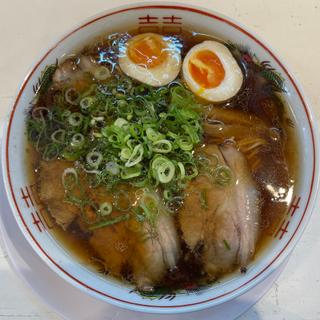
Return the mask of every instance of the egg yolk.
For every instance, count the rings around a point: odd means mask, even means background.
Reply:
[[[223,80],[225,76],[225,71],[223,66],[218,56],[214,52],[207,50],[197,52],[190,60],[189,63],[189,70],[192,77],[200,86],[206,89],[214,88],[220,85]]]
[[[144,66],[150,69],[155,67],[161,64],[166,60],[167,56],[167,51],[166,53],[167,46],[166,42],[164,42],[161,36],[151,34],[143,37],[144,38],[139,38],[135,39],[129,43],[127,52],[130,59],[136,64]]]

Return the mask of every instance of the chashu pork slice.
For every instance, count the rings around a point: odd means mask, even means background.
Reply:
[[[64,229],[68,227],[78,215],[80,211],[78,207],[72,204],[65,201],[65,190],[62,181],[62,177],[65,169],[69,168],[73,168],[73,164],[71,162],[60,160],[53,160],[51,161],[40,161],[38,169],[39,175],[38,174],[37,186],[39,198],[56,222],[58,224]]]
[[[105,227],[94,230],[89,241],[100,259],[102,260],[106,270],[112,274],[119,277],[123,276],[132,279],[139,289],[145,291],[152,291],[154,287],[162,281],[167,272],[175,267],[180,257],[180,243],[173,217],[160,204],[152,223],[147,219],[144,221],[138,221],[134,212],[124,213],[114,209],[109,219],[112,219],[127,214],[129,219]],[[140,204],[142,192],[134,192],[129,195],[131,203]],[[112,202],[110,195],[106,190],[105,196],[99,195],[98,200]],[[151,193],[151,197],[157,201],[161,201],[155,193]],[[135,199],[132,198],[136,195]]]
[[[217,185],[209,176],[200,175],[189,184],[186,191],[185,203],[179,214],[179,220],[184,240],[191,251],[195,251],[200,258],[204,269],[209,276],[214,278],[223,273],[231,271],[237,266],[246,267],[254,253],[259,232],[260,210],[260,196],[252,177],[246,160],[242,153],[233,146],[229,145],[221,147],[213,144],[205,146],[204,153],[217,156],[219,166],[226,165],[231,169],[233,176],[231,183],[225,186]],[[213,162],[212,169],[216,168],[217,164]]]

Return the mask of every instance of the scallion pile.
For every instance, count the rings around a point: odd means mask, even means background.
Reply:
[[[128,183],[136,187],[161,188],[166,202],[175,201],[177,197],[188,181],[198,175],[198,169],[194,154],[194,148],[202,141],[201,108],[191,92],[178,82],[172,83],[167,86],[156,88],[134,82],[129,78],[122,75],[113,77],[107,82],[102,84],[96,83],[90,84],[85,90],[79,91],[72,87],[68,87],[55,93],[52,107],[34,107],[27,120],[28,137],[44,160],[49,161],[56,159],[62,159],[76,162],[78,167],[87,173],[93,186],[104,185],[109,189],[120,183]]]

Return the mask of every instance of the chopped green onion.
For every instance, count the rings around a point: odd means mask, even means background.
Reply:
[[[56,143],[60,143],[60,144],[65,142],[66,131],[63,129],[59,129],[55,131],[54,131],[51,136],[51,140]]]
[[[102,127],[104,124],[104,118],[103,116],[100,116],[96,117],[92,117],[91,121],[90,122],[90,126],[92,127],[99,126],[97,127]]]
[[[146,129],[146,133],[147,137],[150,141],[154,142],[164,139],[165,136],[162,134],[149,127],[149,128]]]
[[[180,148],[181,149],[185,151],[191,151],[193,148],[193,144],[191,140],[188,136],[182,136],[184,137],[180,137],[177,142]]]
[[[189,136],[190,137],[193,144],[195,144],[199,143],[200,140],[198,130],[189,125],[183,125],[182,127]]]
[[[37,108],[33,108],[31,115],[32,115],[32,118],[37,119],[45,120],[46,115],[50,113],[49,109],[45,107],[35,107]]]
[[[80,107],[83,112],[87,112],[94,104],[95,100],[93,97],[85,97],[81,99],[80,103]]]
[[[136,166],[130,167],[124,167],[121,172],[121,178],[126,180],[127,179],[128,179],[140,176],[141,172],[141,166],[137,165]]]
[[[61,113],[63,114],[61,115],[63,119],[68,119],[72,112],[69,110],[65,110]]]
[[[130,134],[136,139],[139,139],[139,135],[140,137],[143,133],[143,130],[141,125],[137,124],[133,124],[135,125],[131,125],[129,129]]]
[[[143,176],[141,175],[140,177],[132,181],[131,184],[132,185],[136,187],[141,188],[146,187],[150,185],[149,177],[147,176]]]
[[[134,166],[140,162],[142,161],[143,157],[144,150],[142,144],[138,144],[140,145],[135,146],[132,152],[130,157],[126,163],[125,162],[125,167],[130,167]]]
[[[78,175],[75,169],[76,168],[69,168],[65,169],[62,175],[62,183],[64,187],[64,189],[68,190],[72,190],[78,183]]]
[[[198,170],[195,164],[191,163],[185,163],[185,173],[186,173],[185,177],[190,180],[197,176],[198,174]]]
[[[72,105],[76,105],[78,104],[80,95],[79,94],[74,88],[70,88],[65,91],[65,100]]]
[[[209,155],[205,154],[206,155],[200,154],[197,158],[197,162],[200,167],[207,172],[208,171],[210,171],[210,168],[215,167],[217,166],[219,162],[219,158],[217,154],[213,154]]]
[[[77,133],[73,135],[71,139],[71,146],[77,148],[81,147],[81,145],[82,147],[85,141],[85,137],[81,133]]]
[[[224,239],[223,242],[226,248],[226,249],[230,251],[231,249],[231,248],[228,242]]]
[[[169,161],[165,156],[157,155],[152,159],[151,164],[151,168],[154,170],[158,168],[161,164],[166,162]]]
[[[57,145],[53,143],[51,143],[46,146],[42,156],[45,161],[49,161],[57,158],[59,154],[59,150]]]
[[[89,152],[86,157],[86,161],[89,166],[93,168],[98,168],[101,163],[103,159],[103,157],[101,153],[96,151],[92,151],[94,152]]]
[[[182,181],[185,177],[185,168],[182,162],[178,162],[177,164],[180,170],[180,178]]]
[[[106,216],[111,214],[112,212],[112,206],[109,202],[105,202],[101,204],[99,208],[99,212],[101,216]]]
[[[106,164],[106,171],[111,174],[113,175],[117,175],[120,171],[119,166],[116,162],[109,162],[107,163]]]
[[[128,102],[124,100],[119,100],[117,104],[119,108],[126,108],[128,106]]]
[[[91,186],[103,186],[110,189],[124,182],[136,187],[146,187],[162,189],[166,204],[174,203],[173,198],[179,197],[189,180],[194,178],[198,173],[198,169],[205,172],[206,160],[202,161],[195,153],[195,147],[201,141],[203,133],[201,123],[202,119],[201,110],[193,94],[179,82],[174,82],[167,86],[156,88],[143,84],[138,84],[124,75],[118,74],[114,75],[104,66],[95,65],[90,71],[93,76],[94,68],[98,73],[89,80],[91,84],[86,84],[85,90],[78,91],[74,88],[67,87],[64,91],[58,90],[53,97],[54,101],[50,107],[45,109],[36,116],[36,109],[42,111],[40,107],[34,108],[28,119],[28,136],[30,140],[44,159],[50,160],[59,158],[71,161],[77,161],[88,175]],[[214,168],[207,172],[212,177]],[[212,168],[211,159],[208,155],[210,162],[207,167]],[[98,81],[109,78],[103,83]]]
[[[72,112],[68,118],[68,121],[71,126],[77,127],[81,125],[83,121],[83,116],[82,114],[78,112],[74,112],[73,114]]]
[[[167,183],[171,181],[173,179],[175,171],[175,168],[172,162],[167,162],[169,163],[164,163],[158,167],[157,171],[157,175],[160,182],[163,183]]]
[[[152,162],[151,166],[153,170],[153,175],[156,180],[162,183],[167,183],[171,181],[173,179],[175,171],[175,167],[173,163],[167,158],[163,157],[159,157],[155,158]]]
[[[175,140],[178,138],[178,134],[176,134],[170,131],[170,132],[167,133],[167,136]]]
[[[121,148],[126,142],[129,137],[125,130],[124,129],[114,125],[110,125],[112,126],[108,126],[102,129],[101,132],[103,136],[107,137],[109,142],[112,143],[113,147],[117,148]]]
[[[123,126],[128,124],[128,121],[122,118],[118,118],[114,123],[114,125],[120,128],[124,127]]]
[[[200,190],[200,204],[202,209],[208,209],[207,195],[206,190],[202,190],[201,192]]]
[[[126,215],[121,215],[116,217],[112,219],[105,220],[95,224],[91,225],[88,229],[92,231],[97,229],[112,225],[119,223],[123,221],[129,220],[130,216],[130,214],[124,214]]]
[[[156,193],[145,190],[138,204],[140,209],[142,209],[142,213],[144,217],[151,225],[155,225],[156,218],[159,213],[160,200],[156,194]]]
[[[172,148],[172,146],[171,142],[165,139],[161,140],[159,140],[154,142],[152,148],[154,152],[163,153],[167,153],[171,152]]]
[[[217,167],[216,168],[213,172],[213,176],[214,182],[220,186],[225,186],[230,184],[233,177],[232,171],[231,170],[228,166],[222,165],[221,165]]]
[[[163,191],[164,199],[167,200],[171,200],[173,197],[173,195],[171,191],[166,189]]]
[[[219,162],[219,158],[217,154],[210,154],[209,156],[211,165],[216,166]]]
[[[105,80],[111,77],[111,73],[108,68],[103,66],[98,66],[100,67],[95,68],[93,72],[94,77],[98,80]]]
[[[120,155],[121,159],[124,160],[128,160],[130,157],[132,153],[131,149],[127,147],[125,147],[121,150]]]
[[[68,161],[73,161],[78,160],[81,154],[80,150],[74,148],[68,147],[64,149],[61,154],[62,158]]]
[[[101,138],[102,136],[102,134],[97,132],[92,132],[92,135],[96,138]]]

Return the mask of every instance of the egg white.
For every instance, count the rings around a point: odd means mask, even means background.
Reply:
[[[127,50],[131,40],[132,41],[136,38],[134,37],[123,47],[119,56],[119,65],[122,71],[128,76],[141,82],[155,87],[159,87],[167,84],[174,80],[178,75],[180,71],[181,67],[181,57],[180,50],[172,43],[170,39],[163,37],[163,41],[168,45],[166,49],[167,54],[166,58],[164,62],[152,68],[148,68],[145,66],[139,65],[135,63],[131,60],[127,54]],[[142,37],[139,35],[135,37]],[[149,34],[145,34],[146,36]]]
[[[226,46],[218,42],[208,40],[210,41],[205,41],[192,47],[184,59],[182,70],[184,79],[190,90],[203,99],[213,102],[219,102],[227,100],[236,95],[243,83],[243,74],[236,60]],[[211,88],[204,88],[194,80],[189,70],[189,65],[190,61],[196,53],[204,50],[208,50],[216,54],[220,60],[225,72],[225,76],[221,83],[217,87]]]

